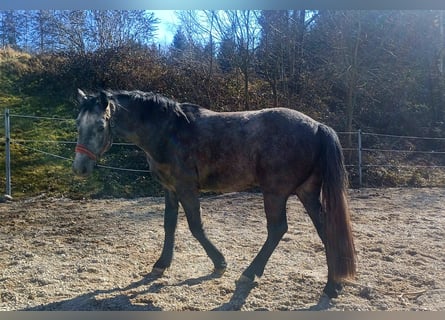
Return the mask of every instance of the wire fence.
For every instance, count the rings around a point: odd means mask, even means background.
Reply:
[[[400,169],[421,170],[436,170],[445,169],[445,138],[395,135],[366,132],[360,130],[352,132],[338,132],[345,154],[346,166],[357,187],[361,187],[376,184],[370,181],[369,176],[378,174],[379,170],[390,169],[394,170],[396,175],[400,173]],[[0,125],[0,131],[4,132],[4,136],[0,135],[0,145],[4,145],[5,151],[5,178],[0,175],[5,183],[6,194],[11,196],[11,152],[10,145],[23,148],[33,153],[41,155],[50,159],[61,161],[71,166],[74,156],[74,146],[77,141],[66,139],[31,139],[15,138],[11,129],[10,121],[20,120],[33,121],[40,120],[63,123],[69,123],[75,135],[74,119],[16,114],[10,114],[7,109],[4,114],[0,114],[0,122],[4,126]],[[136,168],[124,168],[120,166],[99,164],[96,166],[102,169],[145,174],[149,173],[149,170]],[[64,151],[58,154],[50,148],[44,149],[47,146],[64,145]],[[112,145],[130,148],[138,148],[134,145],[119,142]]]

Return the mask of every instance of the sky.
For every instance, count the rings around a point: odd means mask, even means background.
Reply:
[[[160,21],[158,26],[157,37],[157,41],[160,45],[165,46],[170,45],[176,32],[178,24],[178,20],[175,15],[175,10],[154,10],[155,15]]]

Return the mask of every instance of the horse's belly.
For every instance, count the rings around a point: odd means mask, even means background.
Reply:
[[[199,186],[201,191],[227,192],[231,192],[242,191],[253,187],[257,185],[257,181],[255,175],[249,170],[243,170],[241,171],[232,169],[228,169],[224,171],[215,171],[207,173],[204,177],[200,177]]]

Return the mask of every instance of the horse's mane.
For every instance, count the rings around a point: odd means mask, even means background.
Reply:
[[[127,109],[125,105],[125,99],[128,99],[128,104],[138,105],[139,109],[138,112],[140,112],[141,116],[149,118],[154,112],[168,115],[183,119],[189,122],[187,117],[181,107],[181,104],[174,100],[166,97],[158,93],[150,92],[145,92],[137,90],[132,91],[121,90],[117,91],[108,91],[117,101],[117,107],[120,108]]]
[[[137,90],[132,91],[120,90],[106,90],[114,97],[121,99],[125,99],[125,98],[134,103],[146,105],[149,104],[154,104],[159,105],[162,107],[173,107],[177,102],[162,95],[157,93],[151,92],[145,92]]]
[[[177,102],[172,99],[170,99],[160,94],[152,92],[145,92],[137,90],[133,91],[124,91],[120,93],[122,94],[126,94],[131,99],[136,102],[148,103],[152,102],[157,104],[171,106],[176,104]]]

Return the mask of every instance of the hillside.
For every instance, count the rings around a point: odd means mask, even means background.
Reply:
[[[110,197],[114,196],[135,197],[145,195],[159,195],[161,191],[158,185],[154,184],[150,175],[138,173],[127,173],[122,175],[117,172],[106,170],[100,170],[87,180],[78,179],[71,173],[71,161],[52,156],[56,155],[67,159],[72,159],[74,155],[74,145],[66,142],[76,142],[75,118],[77,113],[73,97],[74,89],[72,94],[67,94],[71,88],[60,91],[43,91],[41,87],[45,87],[53,81],[55,85],[57,80],[49,78],[55,74],[50,74],[43,78],[47,72],[44,65],[46,60],[10,49],[0,50],[0,110],[1,114],[0,131],[0,176],[3,189],[5,178],[5,160],[4,109],[9,108],[11,115],[11,153],[12,193],[15,198],[43,195],[49,196],[53,195],[73,198],[94,197]],[[121,161],[114,161],[121,156],[115,155],[123,150],[115,147],[103,164],[111,162],[116,166],[126,167],[122,163],[126,163],[135,169],[139,167],[147,169],[144,156],[135,148],[129,149]]]
[[[207,78],[205,70],[195,69],[193,75],[187,62],[181,66],[169,63],[156,49],[131,45],[113,50],[90,53],[85,55],[59,53],[33,55],[7,48],[0,50],[0,167],[0,176],[3,188],[5,179],[4,110],[8,107],[11,113],[12,193],[15,198],[43,195],[77,198],[161,196],[162,190],[149,173],[102,169],[96,170],[92,177],[85,180],[74,177],[71,171],[71,160],[74,155],[74,144],[76,137],[76,129],[74,123],[77,113],[75,94],[78,88],[93,90],[100,88],[136,89],[160,92],[179,101],[191,101],[218,111],[243,110],[243,98],[236,83],[242,83],[243,79],[220,73],[215,73],[212,78]],[[432,166],[443,166],[445,160],[434,155],[400,153],[383,155],[368,152],[363,158],[368,167],[364,169],[366,186],[442,186],[444,181],[442,172],[407,167],[401,171],[397,166],[410,164]],[[101,161],[101,165],[147,171],[147,165],[144,154],[135,147],[115,145]],[[330,111],[321,91],[313,99],[321,103],[311,108],[308,96],[294,107],[333,127],[338,131],[344,131],[343,110]],[[394,148],[413,150],[442,150],[445,143],[439,140],[425,141],[413,141],[401,138],[386,140],[381,137],[364,136],[366,147],[383,149]],[[349,166],[351,186],[358,187],[357,152],[348,150],[358,148],[354,133],[350,141],[347,135],[339,135],[346,150],[346,159]],[[258,108],[272,107],[272,100],[263,99],[267,84],[259,78],[252,78],[250,85],[250,103]],[[375,110],[370,110],[368,115],[361,114],[361,119],[370,118],[366,125],[367,132],[379,131],[379,121],[371,120]],[[442,127],[429,127],[428,132],[434,137],[441,137]],[[416,133],[426,124],[420,116],[418,126],[405,134]],[[378,167],[377,164],[391,164],[395,167]],[[202,88],[202,83],[206,83],[207,90]],[[409,122],[400,122],[401,126]]]

